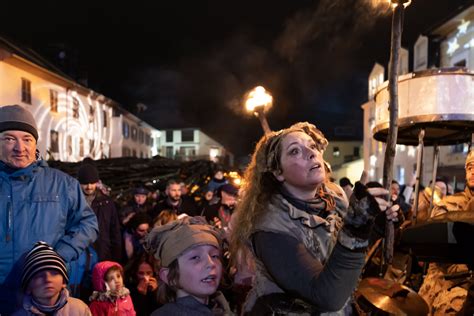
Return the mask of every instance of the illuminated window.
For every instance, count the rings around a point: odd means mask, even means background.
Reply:
[[[217,148],[211,148],[209,153],[210,159],[210,160],[215,162],[216,160],[217,162],[217,158],[219,154],[219,149]]]
[[[138,132],[136,127],[134,126],[132,126],[131,131],[131,139],[135,141],[137,140],[137,136]],[[136,157],[136,155],[133,156]]]
[[[24,78],[21,78],[21,101],[25,103],[30,104],[32,103],[31,92],[31,81],[28,80]]]
[[[79,118],[79,100],[77,98],[73,98],[73,105],[72,110],[73,118]]]
[[[128,139],[130,136],[130,131],[129,124],[127,122],[123,122],[123,135],[125,139]]]
[[[50,108],[51,112],[58,112],[58,92],[54,90],[50,89]]]

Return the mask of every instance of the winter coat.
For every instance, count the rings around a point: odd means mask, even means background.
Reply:
[[[185,213],[191,216],[196,216],[200,215],[198,207],[192,197],[186,196],[182,196],[178,204],[176,205],[170,205],[168,198],[158,203],[155,207],[150,214],[150,215],[154,221],[161,211],[165,210],[169,210],[173,212],[178,215]]]
[[[94,291],[90,299],[91,301],[90,307],[91,311],[94,316],[134,316],[136,315],[133,304],[131,299],[129,290],[124,287],[120,290],[118,294],[113,294],[106,289],[105,276],[109,269],[114,266],[118,266],[123,271],[121,265],[115,262],[107,261],[103,261],[96,264],[93,269],[92,280]]]
[[[75,297],[87,302],[89,298],[93,291],[92,280],[92,272],[94,267],[99,260],[97,254],[91,245],[80,255],[78,259],[71,262],[69,272],[69,280],[68,287],[70,290],[70,296]]]
[[[221,292],[216,292],[210,299],[208,305],[203,304],[190,295],[179,298],[174,302],[168,303],[158,309],[151,314],[151,316],[185,316],[189,315],[198,316],[223,316],[234,315],[231,311],[227,301]]]
[[[97,219],[94,213],[88,205],[84,197],[78,181],[58,170],[48,167],[45,161],[36,161],[26,168],[13,170],[0,161],[0,312],[10,313],[14,311],[15,305],[15,295],[20,287],[20,277],[25,253],[30,250],[37,241],[44,241],[51,245],[68,263],[79,256],[86,247],[96,239],[98,230]]]
[[[419,291],[420,296],[428,303],[431,315],[445,315],[448,313],[457,313],[465,315],[460,311],[468,295],[468,291],[458,283],[467,279],[462,279],[446,280],[443,275],[468,271],[470,268],[464,264],[430,263],[429,267]],[[430,217],[435,217],[450,212],[466,211],[470,212],[474,211],[474,194],[467,186],[464,191],[445,197],[434,208]]]
[[[52,316],[92,316],[91,312],[87,305],[82,301],[78,299],[74,298],[68,296],[67,290],[62,290],[65,292],[62,294],[66,296],[67,303],[61,308],[53,313]],[[32,303],[32,297],[28,295],[24,296],[22,308],[14,313],[13,316],[26,316],[41,315],[45,315],[38,310]]]
[[[124,294],[117,298],[109,296],[105,294],[98,296],[91,302],[90,307],[91,312],[93,316],[137,316],[128,290],[125,289]]]
[[[319,213],[306,211],[298,208],[280,194],[275,194],[270,201],[265,213],[253,229],[254,233],[263,232],[280,234],[296,240],[303,245],[314,260],[325,266],[329,260],[333,259],[331,255],[336,247],[336,243],[341,243],[341,238],[345,238],[344,246],[356,241],[348,238],[346,233],[342,233],[343,223],[346,218],[349,209],[353,211],[352,201],[350,206],[341,188],[335,184],[327,183],[324,190],[335,199],[335,208],[331,210],[323,210]],[[272,276],[265,265],[258,257],[252,243],[249,247],[254,253],[256,268],[254,283],[245,301],[244,308],[246,312],[253,311],[253,307],[260,298],[271,297],[287,297],[289,302],[294,298],[302,301],[308,309],[308,313],[314,312],[316,307],[307,302],[303,302],[301,297],[296,293],[289,295]],[[331,309],[336,306],[342,309],[329,313],[333,315],[344,315],[349,301],[349,297],[339,297],[337,302],[331,302]],[[339,263],[332,265],[333,271],[329,274],[339,276],[337,269],[347,269]],[[357,259],[349,264],[357,264],[362,268],[364,261],[362,256],[357,251]],[[338,253],[344,252],[350,257],[351,250],[344,247],[338,246]],[[356,280],[361,270],[357,269],[351,269],[352,273],[357,273],[357,275],[352,275],[352,279]],[[347,282],[336,278],[334,280],[338,282]],[[282,257],[291,255],[282,253]],[[327,315],[322,311],[317,311],[323,315]],[[340,307],[341,300],[345,301]],[[307,281],[312,282],[312,278]]]
[[[120,224],[115,204],[111,198],[97,191],[95,199],[92,202],[91,206],[97,217],[99,229],[98,237],[93,246],[97,253],[100,261],[108,260],[117,261],[122,260],[122,240]]]

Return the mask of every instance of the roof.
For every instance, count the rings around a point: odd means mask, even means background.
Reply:
[[[74,79],[69,76],[65,73],[59,68],[32,49],[25,46],[19,44],[3,36],[0,36],[0,48],[3,48],[9,51],[13,54],[17,55],[34,63],[39,66],[55,73],[63,77],[68,80],[75,81]]]

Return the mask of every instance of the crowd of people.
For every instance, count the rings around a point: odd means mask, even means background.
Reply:
[[[162,196],[144,186],[135,187],[130,201],[123,206],[112,199],[100,181],[100,172],[91,160],[81,163],[76,179],[48,166],[39,156],[37,149],[38,131],[35,120],[29,111],[18,105],[0,107],[0,213],[2,238],[0,242],[0,314],[5,315],[91,315],[259,315],[316,314],[349,315],[353,312],[352,296],[366,264],[367,251],[374,241],[384,235],[385,221],[393,221],[398,229],[413,218],[413,182],[402,187],[394,180],[388,192],[377,182],[368,182],[365,172],[354,185],[348,178],[340,179],[337,186],[323,157],[328,142],[321,131],[310,123],[297,123],[288,128],[265,135],[258,141],[240,188],[229,182],[222,168],[216,168],[199,203],[189,193],[182,179],[170,179]],[[474,151],[466,159],[466,190],[448,197],[448,185],[444,179],[436,179],[433,212],[430,207],[432,191],[430,186],[420,192],[417,219],[422,220],[449,211],[474,210]],[[435,301],[429,289],[423,288],[427,300]]]

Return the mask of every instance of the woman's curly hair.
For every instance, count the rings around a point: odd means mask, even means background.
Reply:
[[[293,125],[289,128],[267,134],[260,139],[256,146],[249,165],[245,171],[243,185],[241,189],[241,200],[238,204],[234,214],[235,218],[235,223],[233,226],[231,238],[231,253],[240,254],[245,258],[247,253],[246,244],[250,237],[255,226],[266,211],[267,206],[273,194],[275,194],[280,184],[275,177],[273,171],[281,171],[280,158],[282,150],[281,145],[283,138],[290,133],[297,132],[303,132],[310,136],[315,142],[320,151],[324,151],[329,143],[322,132],[317,129],[315,125],[305,122],[301,122]]]

